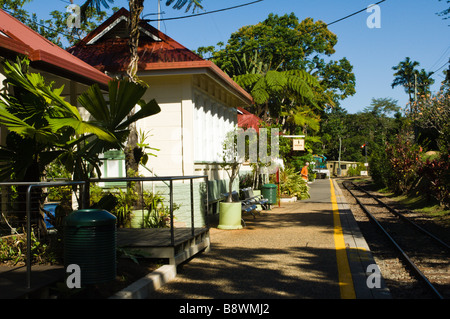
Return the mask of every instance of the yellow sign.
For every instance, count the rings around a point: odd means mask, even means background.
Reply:
[[[305,149],[305,140],[303,139],[293,139],[293,150],[296,151],[304,151]]]

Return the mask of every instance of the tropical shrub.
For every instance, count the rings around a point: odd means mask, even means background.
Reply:
[[[415,112],[410,115],[416,127],[419,128],[420,139],[431,139],[433,143],[443,152],[446,152],[450,141],[450,91],[445,92],[441,91],[433,96],[422,96],[414,105]]]
[[[359,176],[361,175],[361,171],[365,171],[366,169],[366,168],[363,163],[358,163],[356,166],[356,167],[351,166],[347,171],[347,176],[351,176],[349,177],[355,176]]]
[[[391,187],[396,193],[405,194],[409,192],[416,184],[419,177],[418,170],[421,164],[422,148],[414,142],[410,134],[406,133],[402,133],[397,135],[396,139],[392,143],[388,143],[386,149],[386,154],[391,172],[389,183]]]
[[[310,197],[309,192],[309,188],[306,183],[300,175],[299,172],[296,172],[295,168],[287,168],[280,171],[280,188],[281,196],[290,197],[296,196],[299,199],[306,199]]]
[[[438,158],[432,160],[428,159],[423,163],[419,169],[418,173],[426,180],[426,184],[429,191],[427,192],[428,196],[434,197],[439,203],[442,207],[446,208],[450,208],[450,155],[448,152],[447,154],[443,154]]]
[[[392,172],[386,150],[386,146],[381,146],[375,145],[372,149],[371,155],[369,161],[369,173],[372,179],[378,186],[383,187],[388,187],[390,182],[393,178],[392,176]]]

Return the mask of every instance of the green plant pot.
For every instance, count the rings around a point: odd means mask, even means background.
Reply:
[[[219,202],[219,222],[218,229],[242,229],[241,220],[241,202]]]

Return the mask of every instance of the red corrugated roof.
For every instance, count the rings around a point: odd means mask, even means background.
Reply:
[[[176,41],[158,30],[144,21],[141,21],[138,54],[139,58],[138,71],[152,71],[202,69],[207,69],[217,76],[221,79],[241,96],[248,104],[252,104],[252,99],[250,95],[238,85],[212,62],[205,60]],[[126,71],[130,61],[130,51],[128,43],[129,37],[126,28],[127,18],[130,16],[128,10],[122,8],[109,18],[96,29],[75,45],[68,49],[69,52],[101,71],[106,71],[114,73],[122,73]]]
[[[26,55],[30,60],[33,66],[67,78],[73,79],[87,84],[98,83],[104,86],[108,83],[111,78],[48,40],[4,11],[0,9],[0,31],[7,36],[0,34],[0,50],[2,54],[7,56],[13,54]]]

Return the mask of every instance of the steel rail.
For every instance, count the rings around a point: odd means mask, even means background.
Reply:
[[[408,267],[416,274],[419,279],[421,279],[431,291],[438,299],[445,299],[423,273],[409,257],[396,241],[391,236],[378,221],[368,210],[361,202],[357,197],[347,186],[344,181],[343,185],[347,190],[355,199],[359,205],[365,213],[377,226],[384,234],[398,251],[403,258]]]
[[[359,190],[365,193],[372,198],[389,210],[392,213],[398,217],[405,221],[418,230],[431,238],[437,243],[442,246],[449,251],[450,251],[450,245],[449,245],[445,242],[439,238],[422,227],[415,223],[399,212],[395,209],[385,203],[378,198],[362,188],[352,182],[350,183]]]

